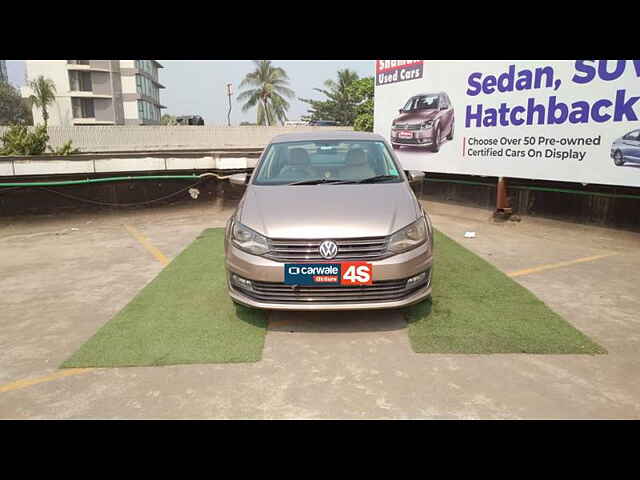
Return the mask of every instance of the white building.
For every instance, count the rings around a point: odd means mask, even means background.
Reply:
[[[26,60],[27,77],[30,82],[41,75],[54,81],[56,88],[56,101],[48,107],[49,126],[94,125],[137,125],[160,124],[161,110],[164,106],[160,104],[159,90],[165,87],[159,83],[158,69],[163,67],[156,60]],[[41,109],[33,107],[34,124],[43,123]],[[22,97],[29,97],[32,93],[28,85],[22,88]]]

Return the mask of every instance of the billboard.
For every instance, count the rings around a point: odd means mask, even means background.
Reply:
[[[405,169],[447,173],[537,179],[640,187],[640,60],[498,61],[376,60],[374,131],[390,141]]]

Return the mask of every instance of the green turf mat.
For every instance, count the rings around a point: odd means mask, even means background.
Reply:
[[[497,353],[586,354],[607,353],[604,349],[577,330],[526,289],[484,260],[455,242],[440,232],[436,231],[432,299],[406,309],[410,342],[416,353],[447,353],[478,354]]]
[[[107,323],[60,367],[105,367],[244,362],[254,362],[261,359],[267,323],[265,312],[236,306],[227,295],[223,248],[224,230],[218,228],[205,230],[123,309]]]

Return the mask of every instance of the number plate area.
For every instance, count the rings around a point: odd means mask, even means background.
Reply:
[[[290,285],[311,285],[315,286],[328,285],[342,285],[346,286],[367,285],[372,285],[373,267],[371,263],[363,262],[338,262],[336,263],[316,263],[294,264],[285,264],[284,269],[284,283]]]

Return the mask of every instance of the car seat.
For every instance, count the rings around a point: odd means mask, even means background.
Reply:
[[[289,151],[288,159],[277,177],[280,179],[296,181],[294,180],[304,180],[313,178],[314,173],[310,166],[310,161],[308,153],[304,148],[294,148]]]
[[[354,148],[348,152],[346,157],[345,166],[342,170],[340,175],[342,179],[353,179],[358,180],[368,178],[376,175],[367,158],[367,154],[362,148]]]

